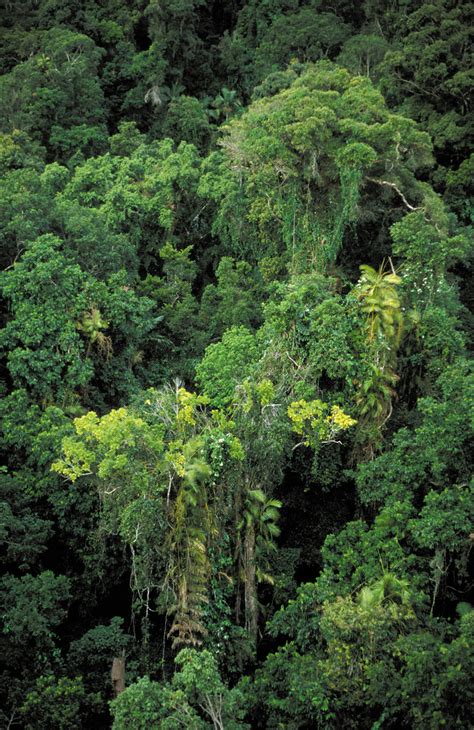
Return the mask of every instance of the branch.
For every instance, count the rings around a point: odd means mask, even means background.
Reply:
[[[13,724],[17,722],[15,718],[16,716],[16,707],[14,707],[11,715],[9,719],[8,724],[6,727],[7,730],[9,730]]]
[[[170,471],[169,477],[167,493],[167,501],[166,499],[167,508],[169,508],[170,501],[170,497],[173,481],[173,476],[171,472]]]
[[[211,718],[215,729],[220,730],[224,730],[224,727],[221,716],[222,710],[222,696],[220,693],[213,698],[216,704],[215,708],[208,693],[204,695],[205,700],[205,704],[200,703],[199,705]]]
[[[199,217],[204,210],[209,206],[210,202],[209,200],[196,214],[191,220],[189,225],[191,226]],[[188,234],[189,232],[188,228],[187,227],[186,230]]]
[[[399,73],[395,73],[394,75],[400,82],[411,86],[418,90],[422,95],[428,95],[440,101],[441,96],[432,91],[425,89],[421,86],[413,81],[402,77]]]
[[[388,414],[381,425],[381,427],[382,429],[391,417],[393,412],[393,408],[391,400],[390,399],[389,410]]]
[[[292,452],[299,447],[303,445],[307,445],[305,441],[304,443],[303,441],[298,443],[292,448]]]
[[[424,208],[420,206],[416,207],[411,205],[406,198],[402,192],[395,183],[389,181],[377,179],[376,178],[368,177],[367,179],[372,182],[380,185],[389,187],[395,190],[401,198],[406,206],[409,210],[414,211],[424,210]]]
[[[290,356],[288,352],[284,353],[286,354],[288,358],[295,366],[298,370],[301,368],[301,365],[299,364]]]

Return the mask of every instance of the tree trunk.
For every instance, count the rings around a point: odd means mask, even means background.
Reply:
[[[253,523],[249,523],[246,528],[244,547],[244,563],[245,585],[245,621],[246,629],[253,644],[255,645],[257,641],[258,623],[258,607],[255,558],[255,528]]]
[[[115,696],[116,697],[125,690],[125,656],[123,653],[121,657],[115,657],[113,661],[111,673],[111,677],[113,689]]]

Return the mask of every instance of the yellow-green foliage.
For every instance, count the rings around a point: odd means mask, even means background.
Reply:
[[[261,406],[266,406],[270,405],[273,401],[275,397],[275,389],[273,383],[268,379],[264,379],[257,384],[255,389],[260,401]]]
[[[319,442],[331,441],[342,431],[347,430],[358,422],[345,413],[340,406],[334,405],[329,409],[329,405],[317,399],[309,402],[303,399],[291,403],[288,408],[288,415],[292,423],[292,430],[304,438],[303,442],[304,446],[314,446]]]
[[[209,399],[205,396],[200,396],[194,393],[189,392],[185,388],[181,387],[178,391],[176,419],[179,431],[185,430],[187,426],[196,426],[196,412],[199,406],[205,405],[209,403]]]
[[[54,462],[51,468],[74,482],[80,477],[91,473],[95,467],[99,478],[105,479],[112,474],[125,468],[133,451],[143,448],[156,457],[162,450],[161,429],[149,426],[144,420],[132,414],[125,408],[119,408],[100,418],[92,411],[73,421],[77,437],[66,437],[63,441],[63,458]]]

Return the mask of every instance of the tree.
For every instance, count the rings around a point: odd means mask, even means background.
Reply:
[[[257,272],[245,261],[237,261],[231,257],[223,256],[220,260],[216,270],[216,284],[210,284],[203,290],[200,303],[199,318],[201,328],[205,331],[206,337],[212,342],[230,328],[241,326],[251,329],[261,321],[260,303],[262,292]]]
[[[24,697],[27,690],[42,673],[57,670],[61,666],[58,636],[56,631],[66,615],[66,607],[70,598],[70,582],[64,575],[54,575],[52,571],[47,570],[35,575],[27,574],[19,577],[9,574],[3,576],[0,586],[0,599],[2,608],[3,624],[1,637],[3,665],[2,670],[2,692],[6,699],[6,707],[13,707],[13,715]]]
[[[216,222],[220,235],[237,253],[242,241],[248,240],[246,255],[259,260],[264,254],[286,255],[294,272],[313,270],[324,272],[334,263],[343,243],[348,227],[357,223],[363,208],[370,207],[372,196],[381,189],[390,190],[399,207],[413,209],[417,204],[430,215],[433,206],[424,186],[415,179],[414,170],[430,164],[430,144],[427,136],[417,130],[410,120],[389,113],[379,92],[374,89],[367,78],[352,78],[346,71],[327,62],[321,62],[310,67],[286,89],[272,97],[254,102],[242,116],[226,125],[221,143],[227,162],[224,180],[218,185],[213,182],[216,172],[208,172],[200,186],[217,200],[220,208]],[[390,176],[384,175],[387,165],[391,171]]]
[[[363,314],[367,317],[366,332],[369,348],[369,367],[356,398],[361,420],[361,427],[358,440],[360,447],[371,459],[381,444],[381,432],[391,415],[393,410],[392,401],[395,395],[394,387],[398,379],[394,369],[396,365],[396,355],[400,343],[403,323],[400,299],[396,288],[401,282],[401,278],[393,272],[384,271],[383,263],[377,271],[366,265],[361,265],[362,276],[356,288],[356,296],[360,303]]]
[[[202,410],[208,398],[188,392],[177,383],[176,387],[148,393],[140,399],[139,415],[132,409],[113,410],[101,418],[91,412],[75,421],[76,436],[63,439],[63,457],[53,464],[53,469],[74,482],[85,475],[95,474],[104,509],[105,525],[110,532],[117,533],[128,546],[131,556],[132,585],[144,613],[146,634],[150,612],[156,610],[173,616],[168,633],[176,647],[182,644],[199,645],[206,630],[203,620],[203,609],[208,599],[209,571],[209,543],[214,531],[214,511],[219,504],[219,493],[213,494],[210,482],[211,470],[206,460],[208,439],[212,437],[229,441],[228,459],[241,459],[242,455],[238,440],[233,437],[225,418],[219,419],[217,411],[215,427]]]
[[[199,149],[205,150],[209,143],[211,135],[211,128],[207,114],[203,104],[197,98],[184,95],[182,95],[177,98],[172,98],[168,106],[164,128],[164,134],[178,141],[183,140],[195,145]]]
[[[321,3],[315,2],[299,9],[292,13],[288,13],[275,16],[255,51],[255,67],[253,81],[259,83],[272,72],[278,69],[284,69],[291,60],[296,59],[301,62],[313,62],[326,58],[333,59],[349,34],[349,27],[332,12],[318,12],[317,6]]]
[[[97,703],[99,697],[92,695],[87,695],[82,684],[82,678],[71,679],[64,677],[57,679],[52,675],[44,675],[37,680],[35,689],[28,693],[20,711],[26,727],[29,730],[39,726],[52,728],[56,730],[77,729],[81,728],[84,721]]]
[[[373,81],[377,81],[381,76],[380,65],[390,47],[385,37],[381,35],[369,33],[362,33],[349,37],[344,44],[341,52],[337,58],[337,62],[347,68],[353,73],[359,75],[365,75]]]
[[[250,375],[258,357],[258,351],[254,335],[244,327],[234,327],[225,332],[220,342],[208,346],[203,359],[197,368],[196,373],[197,380],[204,392],[215,406],[222,407],[232,403],[236,386],[244,380],[246,376]]]
[[[34,39],[33,54],[29,59],[15,66],[10,73],[3,76],[0,86],[0,107],[2,114],[3,131],[8,132],[19,129],[32,135],[34,139],[45,145],[49,153],[63,160],[69,159],[73,152],[79,154],[96,153],[105,147],[106,135],[104,126],[103,97],[97,78],[97,68],[102,54],[89,37],[61,28],[54,28],[38,34]]]
[[[385,94],[411,117],[421,122],[433,139],[435,153],[439,166],[435,179],[442,190],[447,168],[457,168],[469,154],[467,145],[470,74],[470,58],[468,38],[468,28],[472,19],[471,8],[464,4],[457,5],[443,0],[436,0],[416,8],[406,17],[395,48],[384,59],[382,84]]]
[[[185,723],[187,727],[197,730],[207,728],[237,730],[243,730],[249,726],[243,722],[243,693],[237,688],[229,689],[222,680],[215,659],[208,650],[182,649],[175,659],[177,670],[171,682],[160,684],[145,677],[129,687],[110,704],[114,718],[113,730],[124,730],[132,723],[141,729],[157,723],[164,728],[178,728]]]
[[[16,387],[25,387],[46,403],[65,403],[76,395],[78,390],[85,391],[95,374],[100,378],[111,378],[117,390],[132,388],[134,378],[131,360],[144,333],[153,329],[156,321],[148,319],[154,305],[149,299],[137,297],[127,286],[125,271],[110,277],[106,283],[100,282],[85,272],[65,252],[63,242],[56,236],[46,234],[35,240],[14,267],[2,274],[0,283],[4,295],[11,303],[11,316],[1,334],[0,344],[4,352],[8,349],[8,369]],[[123,371],[120,378],[109,370],[117,367],[120,361]],[[103,331],[110,320],[112,335],[105,335]],[[85,338],[87,346],[81,336],[81,332]]]

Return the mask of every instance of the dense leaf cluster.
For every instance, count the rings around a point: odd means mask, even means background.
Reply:
[[[469,728],[474,714],[474,652],[472,424],[474,381],[469,357],[472,247],[472,119],[470,115],[472,3],[452,0],[331,0],[10,0],[0,8],[0,480],[1,727],[62,730],[73,728],[160,729]],[[110,678],[113,659],[126,661],[125,690],[116,696]]]

